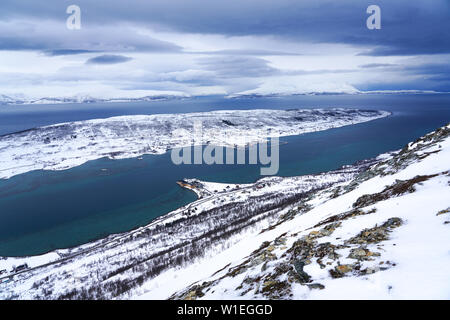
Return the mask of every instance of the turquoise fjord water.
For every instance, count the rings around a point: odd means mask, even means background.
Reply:
[[[195,193],[179,188],[175,183],[177,179],[194,177],[211,181],[242,183],[252,182],[259,178],[259,165],[172,165],[169,154],[144,156],[143,160],[133,159],[114,160],[100,159],[66,171],[34,171],[5,180],[0,180],[0,256],[19,256],[39,254],[58,248],[72,247],[114,233],[127,231],[146,224],[157,217],[195,200]],[[29,128],[54,123],[129,114],[146,114],[207,111],[225,109],[280,108],[351,107],[370,109],[381,109],[394,112],[390,117],[356,125],[297,136],[280,138],[286,143],[280,146],[280,176],[288,176],[315,173],[329,170],[402,147],[406,143],[450,121],[450,95],[375,95],[371,96],[305,96],[274,98],[242,99],[229,99],[214,97],[141,103],[40,106],[1,106],[0,111],[0,135]]]

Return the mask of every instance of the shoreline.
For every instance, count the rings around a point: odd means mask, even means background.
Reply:
[[[253,184],[233,190],[233,186],[191,179],[188,184],[201,183],[207,191],[214,189],[213,195],[158,218],[148,225],[129,232],[113,235],[101,240],[68,250],[60,250],[42,256],[19,259],[0,259],[0,270],[19,265],[20,272],[6,274],[0,278],[2,289],[0,294],[3,298],[14,297],[22,299],[32,298],[40,291],[45,297],[55,299],[81,297],[84,290],[100,286],[100,291],[93,292],[99,297],[128,298],[162,294],[152,290],[162,278],[174,285],[166,276],[175,273],[187,273],[202,260],[208,269],[166,290],[164,298],[183,297],[191,293],[191,284],[217,274],[210,271],[219,270],[218,279],[205,285],[214,285],[225,276],[233,277],[241,271],[240,266],[270,273],[272,269],[261,269],[260,265],[264,261],[247,258],[261,253],[258,248],[273,251],[276,247],[289,253],[289,246],[298,244],[299,232],[309,237],[328,236],[343,223],[346,227],[333,241],[342,241],[341,234],[348,237],[349,227],[357,235],[373,224],[383,227],[380,221],[398,213],[396,202],[401,198],[404,203],[408,204],[416,192],[433,194],[438,200],[443,198],[431,189],[418,186],[398,194],[390,194],[392,182],[396,186],[430,180],[430,186],[444,191],[448,183],[448,125],[406,145],[403,149],[389,154],[380,154],[377,158],[321,174],[292,177],[267,177]],[[441,207],[446,205],[433,202],[433,207],[427,219],[446,213]],[[131,285],[124,291],[119,287],[110,287],[111,283]],[[331,222],[334,229],[323,227],[323,231],[310,231]],[[410,211],[407,205],[403,207],[402,219],[406,219]],[[388,201],[394,211],[383,210],[384,201]],[[286,255],[276,256],[266,255],[271,260],[283,260]],[[279,237],[285,237],[289,233],[289,243],[286,247]],[[328,288],[329,281],[334,281],[333,272],[323,285]],[[341,264],[334,258],[330,270]],[[374,200],[382,215],[376,210],[371,210]],[[416,210],[417,217],[424,217],[420,210]],[[355,226],[354,219],[365,223]],[[386,195],[388,199],[376,197],[380,194]],[[370,269],[364,275],[379,271]],[[217,263],[213,263],[217,255],[221,257]],[[235,253],[231,256],[225,253],[230,250]],[[58,287],[59,283],[65,283],[64,288]],[[245,265],[253,260],[258,263]],[[73,285],[69,285],[73,279],[77,280]],[[334,223],[336,216],[341,221]],[[340,205],[336,212],[335,203]],[[357,211],[352,204],[357,203]],[[44,277],[51,272],[52,277]]]
[[[24,130],[17,133],[0,136],[0,156],[0,179],[8,179],[18,175],[37,170],[58,171],[74,168],[93,160],[104,158],[115,159],[129,159],[151,154],[162,155],[174,148],[193,146],[188,131],[197,118],[209,121],[203,131],[203,145],[213,145],[229,147],[242,146],[248,143],[255,143],[271,137],[283,137],[294,136],[373,121],[391,116],[392,111],[332,108],[330,109],[298,109],[289,111],[264,109],[246,110],[226,110],[198,113],[153,115],[147,116],[123,116],[74,122],[68,122],[32,129]],[[184,135],[168,138],[173,133],[164,128],[167,124],[184,130]],[[240,122],[238,126],[229,126],[222,122],[228,118],[235,122]],[[251,129],[245,117],[254,117],[252,126],[262,126],[257,129]],[[296,120],[296,114],[291,112],[300,113],[307,120]],[[353,112],[361,113],[352,119],[345,118]],[[277,117],[287,117],[293,117],[285,119],[286,123],[280,122]],[[242,136],[250,138],[243,145]],[[271,121],[279,121],[274,128]],[[302,127],[291,127],[296,123]],[[315,117],[321,117],[319,124]],[[136,126],[137,132],[129,126]]]
[[[141,232],[146,229],[173,222],[189,215],[187,215],[192,208],[211,201],[224,195],[228,195],[240,192],[249,192],[260,191],[263,193],[266,191],[258,186],[267,184],[267,181],[273,180],[277,181],[303,179],[307,179],[310,177],[318,177],[329,174],[334,174],[340,172],[353,172],[359,168],[367,167],[376,163],[385,155],[394,151],[381,155],[377,158],[361,160],[349,165],[344,165],[334,170],[326,171],[313,174],[286,177],[280,176],[261,177],[251,183],[241,183],[237,184],[233,183],[214,182],[204,181],[195,178],[189,179],[184,179],[174,182],[182,188],[195,193],[197,195],[197,199],[183,206],[155,218],[146,224],[123,232],[113,233],[87,242],[76,246],[58,248],[49,250],[41,254],[17,256],[0,256],[0,271],[2,268],[1,260],[10,259],[14,259],[20,262],[25,259],[44,257],[51,254],[58,254],[59,257],[64,256],[64,260],[91,251],[132,235]],[[189,183],[195,182],[204,185],[200,188],[188,188],[181,186],[178,182],[184,180]],[[0,276],[0,280],[7,277],[8,276]],[[60,262],[58,261],[47,262],[52,263]],[[77,251],[72,255],[73,251]],[[40,268],[40,265],[35,268]]]
[[[347,172],[358,172],[360,167],[366,166],[360,163],[343,167],[337,170],[319,174],[289,177],[264,177],[251,184],[239,184],[240,188],[235,188],[231,190],[225,190],[227,186],[231,185],[238,186],[235,184],[209,182],[193,179],[188,179],[205,184],[205,190],[221,185],[225,191],[214,193],[207,191],[209,196],[200,198],[188,204],[166,214],[156,218],[146,225],[124,232],[111,234],[105,237],[74,247],[51,250],[43,254],[27,256],[0,256],[0,270],[5,269],[9,272],[12,266],[17,265],[28,264],[29,268],[16,273],[10,273],[6,275],[0,275],[0,281],[9,278],[14,277],[68,261],[84,255],[88,255],[99,250],[107,250],[121,244],[123,240],[132,238],[137,235],[140,235],[148,230],[153,230],[159,226],[170,225],[171,223],[194,217],[202,211],[192,210],[201,207],[209,208],[216,198],[229,197],[238,192],[253,194],[256,190],[256,193],[265,194],[267,190],[256,188],[260,180],[276,180],[276,184],[283,181],[308,179],[312,177],[319,177],[330,174],[347,174]]]

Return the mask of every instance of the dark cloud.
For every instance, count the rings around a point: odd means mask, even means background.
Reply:
[[[410,76],[419,76],[423,82],[426,82],[430,84],[435,87],[439,86],[440,89],[443,85],[447,87],[446,91],[450,91],[450,64],[446,63],[423,63],[423,64],[405,67],[401,70],[405,73]]]
[[[110,32],[118,31],[121,22],[165,30],[207,34],[240,35],[267,35],[301,41],[353,44],[370,47],[360,54],[377,56],[450,53],[450,5],[448,0],[407,0],[377,0],[376,4],[381,7],[382,25],[381,30],[367,30],[365,23],[367,17],[366,8],[374,1],[330,0],[277,0],[232,0],[222,1],[200,0],[156,0],[148,1],[134,0],[122,1],[100,0],[78,0],[77,4],[82,8],[83,27],[89,28],[96,25],[110,26]],[[23,18],[46,19],[52,19],[60,22],[63,27],[66,19],[65,9],[73,1],[59,0],[36,1],[24,0],[2,0],[2,8],[0,18],[4,20]],[[117,43],[127,43],[126,39],[118,39]]]
[[[287,52],[280,51],[274,50],[259,50],[239,49],[232,49],[228,50],[205,51],[198,52],[194,52],[184,51],[184,53],[198,54],[219,55],[240,55],[261,56],[298,56],[302,55],[301,53]]]
[[[261,58],[253,57],[231,56],[227,56],[223,57],[213,57],[198,59],[199,63],[203,68],[205,70],[214,71],[217,76],[225,78],[246,77],[261,77],[279,74],[279,70],[268,65],[268,61]]]
[[[443,92],[450,92],[450,65],[444,62],[436,63],[416,62],[416,64],[404,65],[394,65],[387,67],[387,71],[394,73],[403,81],[393,80],[388,76],[381,82],[375,84],[365,85],[359,85],[357,89],[364,90],[431,90]]]
[[[366,63],[354,69],[297,70],[295,65],[286,66],[287,70],[280,70],[270,65],[264,56],[296,56],[311,52],[309,45],[321,43],[327,45],[312,48],[336,48],[327,44],[343,44],[352,46],[350,53],[368,56],[412,56],[433,54],[436,62],[443,59],[440,55],[450,53],[450,0],[376,0],[244,0],[154,0],[150,1],[134,0],[123,1],[103,0],[48,0],[44,1],[22,0],[1,0],[0,21],[0,50],[27,50],[40,51],[49,56],[61,56],[93,53],[100,56],[88,60],[86,64],[99,63],[109,64],[126,62],[130,52],[180,53],[186,55],[164,71],[147,69],[144,65],[139,72],[119,78],[108,68],[102,68],[100,75],[92,75],[92,66],[86,65],[76,71],[58,75],[53,81],[67,81],[97,77],[110,83],[130,81],[129,86],[144,86],[149,84],[163,88],[168,85],[216,85],[237,83],[240,77],[245,79],[239,85],[248,84],[253,77],[255,82],[261,81],[263,77],[280,76],[324,75],[324,79],[330,74],[360,72],[365,80],[373,74],[396,74],[389,83],[389,77],[381,84],[368,89],[444,89],[449,87],[449,66],[443,62],[431,64],[411,59],[395,59],[410,65],[382,63],[393,59],[373,59],[378,63]],[[197,52],[184,50],[178,44],[156,38],[164,35],[163,31],[186,33],[223,35],[225,39],[232,36],[249,36],[251,42],[239,49],[227,50],[227,41],[219,46],[226,49]],[[66,7],[75,3],[82,9],[82,29],[74,31],[66,29]],[[381,7],[382,30],[367,30],[366,25],[366,7],[374,3]],[[258,45],[252,50],[250,44],[257,44],[258,36],[269,37],[270,41],[264,39],[261,43],[281,43],[280,47]],[[28,78],[20,74],[7,76],[18,81],[36,82],[35,76]],[[197,60],[187,54],[200,54],[210,57]],[[231,41],[233,48],[244,42],[245,38]],[[323,56],[332,56],[342,52],[323,52]],[[204,37],[209,49],[216,39],[209,43],[209,37]],[[42,75],[43,82],[52,80],[49,75]],[[186,61],[193,61],[191,66],[185,66]],[[191,50],[198,49],[194,42]]]
[[[0,20],[0,50],[32,50],[41,51],[46,54],[57,55],[77,54],[87,52],[128,52],[132,51],[151,52],[177,52],[182,51],[180,47],[172,43],[165,41],[156,39],[150,36],[136,32],[136,28],[129,25],[117,25],[113,26],[105,25],[83,26],[81,30],[68,30],[64,22],[60,23],[52,20],[40,22],[34,18],[36,20],[25,21],[19,20],[15,20],[7,22]]]
[[[377,63],[369,63],[371,64],[367,64],[361,65],[358,67],[366,69],[367,68],[383,68],[396,66],[395,64]]]
[[[49,56],[58,56],[71,55],[75,55],[89,53],[93,53],[96,51],[86,50],[81,50],[63,49],[59,49],[55,50],[50,50],[44,51],[45,54]]]
[[[450,64],[441,62],[442,63],[423,63],[410,66],[406,66],[402,68],[409,72],[417,74],[436,74],[445,73],[450,74]]]
[[[118,55],[101,55],[90,59],[85,62],[88,64],[113,64],[124,63],[129,61],[133,59],[132,58],[124,56]]]
[[[284,76],[285,75],[313,75],[330,74],[334,74],[351,73],[359,71],[355,69],[320,69],[318,70],[291,70],[283,71]]]

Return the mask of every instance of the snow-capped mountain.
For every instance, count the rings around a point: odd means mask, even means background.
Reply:
[[[0,94],[0,105],[5,104],[23,104],[26,100],[25,96],[21,95],[8,95]]]
[[[197,180],[186,180],[202,197],[196,201],[155,220],[147,226],[125,233],[116,235],[75,248],[55,251],[42,256],[0,259],[0,270],[6,270],[0,277],[0,298],[29,299],[252,299],[341,299],[450,298],[450,232],[450,173],[450,124],[406,145],[403,149],[327,173],[289,178],[269,177],[247,185],[211,183]],[[13,271],[13,266],[28,264],[19,271]]]
[[[79,94],[71,96],[46,96],[34,97],[21,94],[0,94],[0,105],[28,105],[51,104],[77,104],[100,103],[123,102],[129,102],[156,101],[189,98],[193,96],[180,92],[172,92],[170,93],[154,93],[147,95],[119,96],[115,97],[110,96],[100,97],[87,94]],[[225,96],[228,98],[247,98],[270,97],[294,96],[303,95],[362,95],[367,94],[371,95],[380,94],[431,94],[448,93],[428,90],[385,90],[363,91],[358,90],[352,87],[345,87],[341,88],[320,89],[309,89],[301,88],[273,90],[250,90],[237,93],[232,93]]]
[[[356,89],[354,90],[336,90],[309,91],[303,90],[283,92],[285,91],[252,91],[244,92],[233,94],[226,96],[229,98],[249,98],[272,97],[295,96],[309,96],[332,95],[403,95],[426,94],[445,94],[449,92],[441,92],[429,90],[383,90],[361,91]]]
[[[78,103],[97,103],[120,102],[156,101],[185,98],[189,95],[177,94],[179,95],[171,94],[158,94],[135,97],[99,97],[95,97],[90,95],[82,94],[64,97],[31,97],[23,95],[2,95],[0,97],[0,105],[21,105],[44,104],[55,104]]]

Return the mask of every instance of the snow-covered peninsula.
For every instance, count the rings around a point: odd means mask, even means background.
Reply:
[[[327,299],[448,299],[450,290],[450,255],[450,200],[448,196],[450,183],[450,124],[407,144],[403,149],[322,174],[293,177],[266,177],[253,184],[244,185],[211,183],[197,180],[188,180],[204,194],[201,199],[157,219],[145,226],[129,232],[118,234],[72,249],[57,250],[41,256],[17,258],[0,258],[0,299]]]
[[[88,161],[106,157],[115,159],[136,157],[145,154],[162,154],[172,148],[192,145],[193,143],[229,146],[239,146],[260,141],[270,137],[278,137],[296,135],[365,122],[388,116],[391,113],[384,111],[336,108],[332,109],[252,110],[216,111],[197,113],[145,115],[125,116],[57,124],[0,136],[0,178],[7,178],[33,170],[62,170],[80,165]],[[201,123],[202,136],[194,142],[193,129],[195,123]]]

